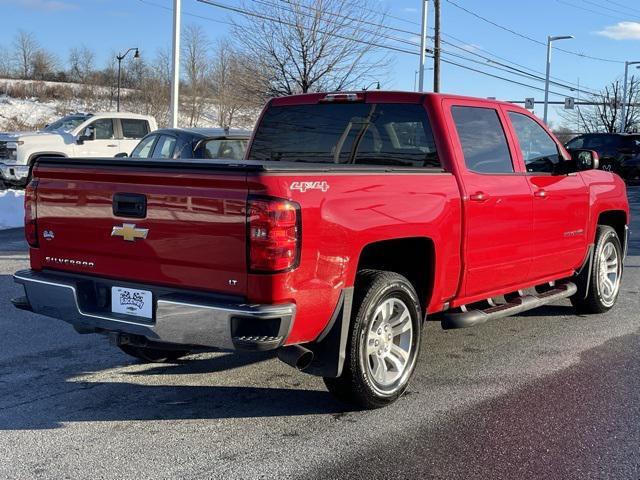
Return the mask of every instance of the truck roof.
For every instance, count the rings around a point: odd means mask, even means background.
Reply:
[[[443,93],[431,93],[404,91],[369,90],[363,91],[325,92],[301,94],[275,98],[271,99],[270,104],[275,106],[301,104],[308,104],[317,103],[323,99],[330,95],[353,95],[362,96],[365,102],[381,102],[420,103],[423,98],[428,97],[446,99],[472,100],[484,102],[492,105],[501,104],[521,108],[514,104],[504,101],[499,100]]]
[[[102,117],[115,118],[140,119],[146,120],[147,119],[153,118],[152,116],[133,113],[127,112],[91,112],[89,113],[79,113],[79,115],[85,115],[89,116],[89,115],[93,118],[98,118]]]

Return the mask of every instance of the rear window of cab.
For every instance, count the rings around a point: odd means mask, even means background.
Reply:
[[[342,104],[321,104],[286,106],[273,106],[267,109],[256,131],[248,157],[249,160],[296,162],[441,168],[426,111],[422,105],[385,103],[346,103]]]

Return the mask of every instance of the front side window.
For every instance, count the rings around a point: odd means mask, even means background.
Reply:
[[[478,107],[454,106],[451,111],[463,151],[465,163],[469,170],[479,173],[513,173],[514,169],[505,134],[496,109]]]
[[[532,119],[525,115],[514,112],[509,112],[509,117],[514,128],[523,157],[527,172],[541,172],[552,173],[556,170],[556,166],[563,160],[560,156],[556,143],[540,125]]]
[[[372,103],[347,103],[343,104],[321,104],[269,107],[257,129],[248,158],[252,160],[321,163],[375,165],[441,168],[427,114],[423,106],[414,104]]]
[[[131,154],[131,157],[138,158],[149,158],[151,155],[152,148],[155,141],[158,135],[150,135],[142,140],[134,149]]]
[[[211,159],[220,159],[243,160],[248,141],[244,140],[218,139],[206,140],[203,146],[204,158]]]
[[[176,138],[172,136],[162,135],[158,140],[155,147],[153,151],[152,157],[155,158],[167,159],[172,158],[176,142]]]
[[[114,138],[114,127],[112,119],[99,119],[94,122],[90,125],[95,131],[95,140],[108,140]]]
[[[122,132],[125,139],[139,139],[143,137],[149,133],[149,128],[147,120],[129,119],[121,119]]]

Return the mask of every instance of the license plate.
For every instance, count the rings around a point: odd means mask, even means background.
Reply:
[[[117,287],[112,287],[112,312],[151,319],[153,316],[152,311],[153,301],[152,292],[148,291]]]

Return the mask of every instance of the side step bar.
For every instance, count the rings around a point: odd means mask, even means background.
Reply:
[[[479,309],[462,312],[445,312],[441,324],[443,329],[450,329],[471,327],[495,319],[510,316],[525,311],[574,295],[577,291],[577,286],[571,282],[566,282],[557,285],[553,288],[542,293],[534,295],[524,295],[509,299],[507,303],[494,306],[481,310]]]

